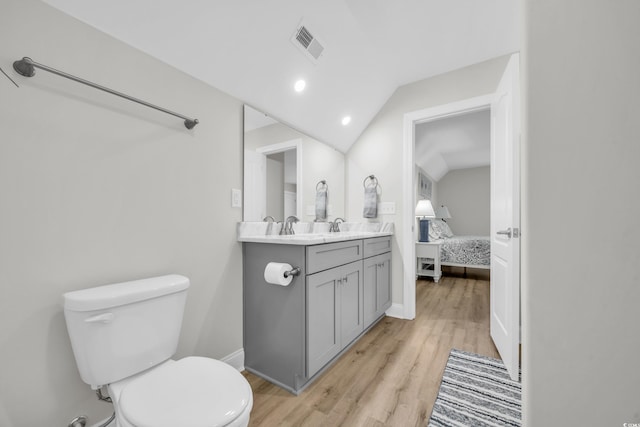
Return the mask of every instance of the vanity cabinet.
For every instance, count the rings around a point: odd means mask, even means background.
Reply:
[[[391,304],[390,279],[391,255],[391,236],[378,237],[311,245],[289,244],[243,243],[243,316],[245,369],[296,394],[300,393],[305,387],[379,319]],[[302,270],[287,287],[270,284],[264,280],[264,268],[271,261],[287,263]]]

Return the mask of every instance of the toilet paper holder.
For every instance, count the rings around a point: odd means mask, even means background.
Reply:
[[[297,276],[299,275],[301,271],[300,267],[295,267],[288,271],[285,271],[284,273],[284,277],[287,278],[290,276]]]

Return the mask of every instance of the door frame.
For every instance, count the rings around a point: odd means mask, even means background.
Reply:
[[[403,189],[402,203],[404,215],[401,228],[404,278],[403,283],[403,319],[414,319],[416,314],[416,272],[415,249],[415,218],[413,214],[416,206],[414,180],[416,171],[415,164],[415,126],[419,124],[482,110],[490,109],[494,94],[492,93],[459,101],[415,111],[404,114],[403,123],[403,163],[402,174]]]
[[[258,147],[255,151],[265,156],[295,149],[296,153],[296,207],[297,215],[300,219],[304,215],[302,191],[303,187],[302,158],[302,138],[298,138],[274,144]],[[266,183],[266,175],[264,180]]]

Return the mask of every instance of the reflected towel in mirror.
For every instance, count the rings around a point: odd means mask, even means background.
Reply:
[[[327,210],[328,192],[326,186],[325,187],[318,189],[316,194],[315,211],[316,217],[315,222],[324,221],[327,219]]]
[[[364,201],[363,218],[377,218],[377,186],[369,186],[365,187],[364,196]]]

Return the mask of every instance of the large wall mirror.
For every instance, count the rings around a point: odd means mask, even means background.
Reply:
[[[315,201],[317,184],[325,180],[328,187],[328,220],[344,216],[345,206],[344,200],[345,194],[345,162],[343,153],[327,145],[289,127],[250,106],[244,105],[244,186],[243,221],[263,221],[267,216],[271,216],[277,221],[281,221],[292,215],[305,222],[315,221]]]

